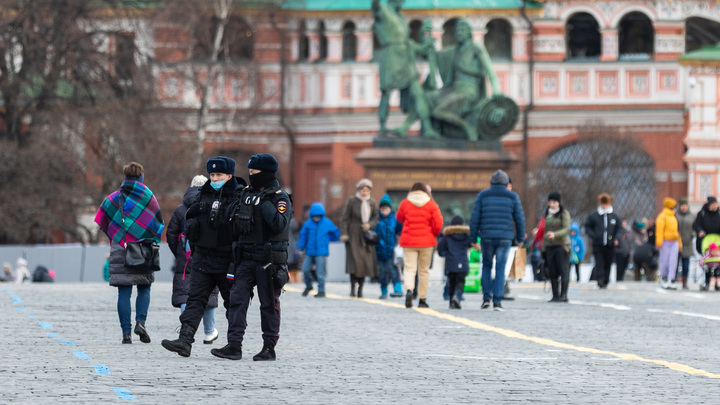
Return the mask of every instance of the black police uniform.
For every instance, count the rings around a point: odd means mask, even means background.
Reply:
[[[277,180],[273,180],[261,189],[254,189],[251,185],[242,192],[239,203],[250,209],[252,220],[245,218],[250,224],[251,231],[239,234],[236,252],[242,257],[235,271],[233,284],[230,291],[230,306],[228,314],[228,343],[240,346],[247,326],[247,310],[253,294],[253,287],[256,285],[260,302],[261,324],[264,345],[263,349],[270,348],[274,356],[274,347],[279,339],[280,317],[280,308],[279,297],[282,287],[287,281],[287,255],[289,228],[292,217],[292,209],[290,197],[281,189]],[[234,220],[243,221],[235,215]]]
[[[211,293],[217,286],[223,299],[226,313],[229,309],[230,285],[226,277],[229,268],[233,268],[232,260],[232,245],[235,241],[230,216],[233,211],[236,193],[244,188],[244,180],[240,179],[240,184],[234,175],[218,191],[212,187],[209,180],[201,187],[199,196],[186,212],[186,235],[192,251],[191,263],[192,269],[190,280],[189,293],[184,312],[180,315],[181,327],[179,340],[173,341],[163,341],[163,347],[186,357],[190,355],[190,346],[194,341],[194,336],[202,318]]]

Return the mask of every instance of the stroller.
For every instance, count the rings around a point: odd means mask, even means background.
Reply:
[[[720,277],[720,257],[711,256],[710,251],[710,246],[713,244],[720,246],[720,234],[707,234],[702,240],[701,248],[703,253],[702,262],[702,267],[705,272],[705,283],[701,288],[702,291],[709,291],[711,277],[715,276],[715,289],[716,291],[720,290],[720,286],[718,284],[718,280]]]

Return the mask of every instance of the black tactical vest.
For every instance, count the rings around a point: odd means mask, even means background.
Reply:
[[[240,194],[238,205],[232,220],[235,221],[248,221],[248,216],[242,213],[247,213],[251,219],[252,224],[244,227],[251,229],[247,232],[237,234],[237,240],[238,245],[262,245],[266,243],[285,242],[289,242],[289,224],[279,233],[274,233],[265,222],[262,213],[261,206],[263,202],[268,201],[272,202],[275,195],[282,192],[279,187],[259,191],[244,189]],[[237,225],[234,229],[238,229]]]

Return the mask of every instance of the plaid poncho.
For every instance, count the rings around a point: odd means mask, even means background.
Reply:
[[[150,190],[140,181],[126,178],[122,185],[120,190],[112,193],[103,201],[95,217],[95,221],[111,240],[119,244],[123,241],[130,242],[148,240],[160,241],[164,223],[158,202]],[[123,214],[120,209],[121,192],[125,195],[124,212],[125,223],[122,222]]]

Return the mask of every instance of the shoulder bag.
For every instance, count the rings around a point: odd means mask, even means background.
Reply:
[[[125,199],[123,194],[122,203],[120,207],[122,219],[123,238],[125,243],[125,266],[139,271],[160,271],[159,256],[159,244],[154,241],[148,241],[126,242],[126,235],[124,205]]]

